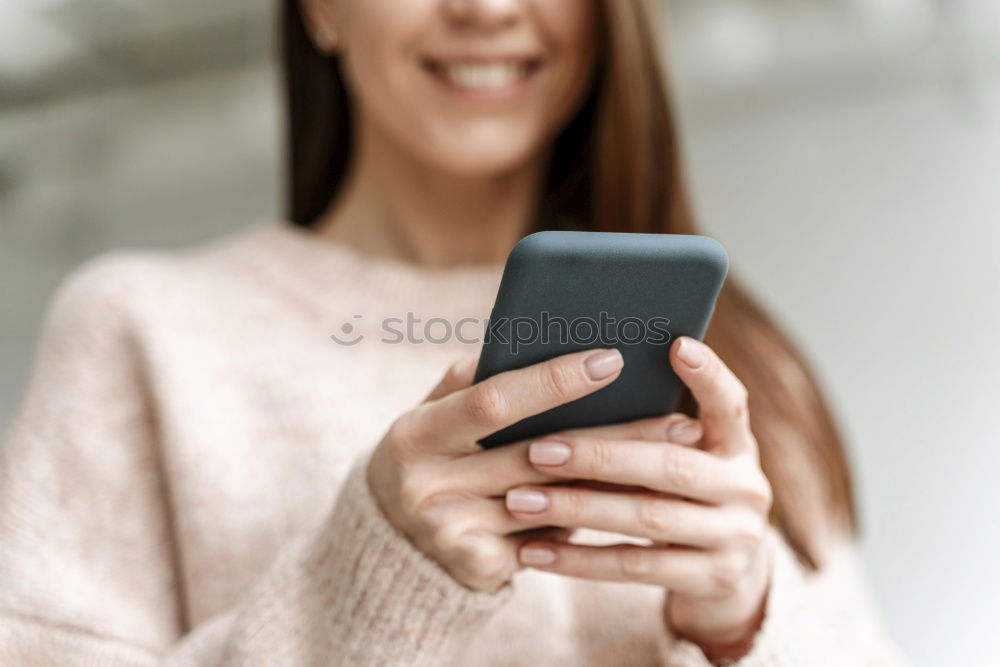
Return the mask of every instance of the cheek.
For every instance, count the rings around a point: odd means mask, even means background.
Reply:
[[[580,107],[592,83],[597,53],[597,18],[596,3],[591,0],[529,0],[534,26],[551,55],[551,65],[534,94],[515,110],[494,116],[486,114],[465,124],[465,132],[457,133],[440,127],[442,142],[449,137],[456,143],[467,147],[474,146],[483,163],[491,161],[496,168],[509,168],[545,150]]]
[[[342,72],[355,99],[363,110],[382,115],[393,109],[399,110],[399,97],[405,94],[406,76],[414,44],[434,4],[434,0],[409,0],[402,2],[395,0],[353,0],[342,4],[343,10],[341,24],[345,34],[345,46],[341,56]]]
[[[437,0],[358,0],[345,3],[343,25],[349,37],[341,56],[341,70],[357,111],[380,136],[419,161],[444,166],[461,154],[457,149],[458,144],[469,146],[468,127],[453,116],[447,107],[442,108],[428,92],[424,74],[416,62],[424,35],[437,18],[434,14]]]
[[[469,175],[487,175],[515,169],[542,152],[579,105],[589,83],[594,57],[595,13],[591,0],[531,0],[533,28],[553,56],[551,69],[534,92],[519,104],[495,109],[473,109],[439,91],[417,63],[417,54],[427,46],[427,33],[435,27],[438,0],[359,0],[346,3],[343,25],[348,36],[342,67],[359,112],[394,144],[420,162],[447,171]]]
[[[577,101],[589,82],[594,68],[598,50],[597,0],[536,0],[533,4],[540,28],[558,55],[558,65],[562,86],[562,96]]]

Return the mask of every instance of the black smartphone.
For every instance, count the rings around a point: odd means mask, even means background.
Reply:
[[[479,441],[488,448],[569,429],[624,422],[671,413],[676,406],[684,386],[669,364],[668,348],[679,335],[703,340],[728,270],[728,256],[719,242],[705,236],[688,235],[546,231],[527,236],[518,243],[508,257],[474,379],[476,383],[498,373],[521,368],[567,353],[594,348],[618,348],[624,357],[624,368],[619,378],[597,392],[523,420]]]

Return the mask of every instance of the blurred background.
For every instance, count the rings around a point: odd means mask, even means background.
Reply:
[[[995,343],[1000,326],[1000,2],[996,0],[670,0],[666,5],[669,57],[693,187],[705,230],[728,246],[735,267],[810,356],[849,439],[863,512],[864,556],[891,633],[917,665],[985,664],[1000,653],[1000,637],[994,621],[1000,593],[1000,483],[1000,353]],[[280,109],[275,87],[273,0],[0,0],[0,428],[9,423],[26,379],[43,310],[59,277],[89,256],[116,246],[183,246],[280,212]]]

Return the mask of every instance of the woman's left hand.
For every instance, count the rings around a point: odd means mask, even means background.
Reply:
[[[507,508],[516,518],[541,525],[601,530],[649,539],[653,545],[589,546],[550,541],[527,542],[520,550],[521,563],[536,569],[595,580],[644,582],[668,588],[664,619],[673,632],[700,644],[710,659],[742,657],[760,625],[770,578],[770,555],[764,535],[772,500],[771,488],[760,467],[757,446],[749,424],[746,388],[707,345],[685,336],[671,347],[670,362],[699,403],[699,420],[674,414],[667,432],[637,442],[586,436],[554,436],[530,444],[529,460],[540,471],[569,483],[513,488],[506,495]]]

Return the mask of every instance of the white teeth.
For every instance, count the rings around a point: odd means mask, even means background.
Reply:
[[[525,67],[520,64],[505,62],[507,63],[467,63],[446,65],[443,69],[446,78],[453,84],[459,87],[477,91],[485,91],[502,89],[514,84],[525,75]]]

